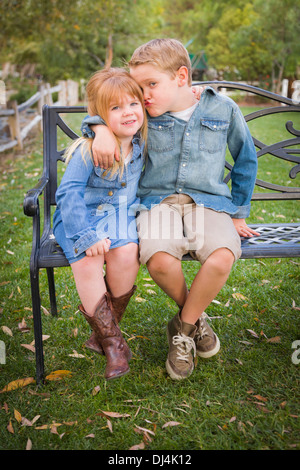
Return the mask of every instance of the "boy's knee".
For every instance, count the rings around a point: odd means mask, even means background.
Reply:
[[[221,248],[212,253],[207,259],[205,263],[207,263],[210,267],[212,269],[221,275],[225,275],[229,273],[230,272],[234,262],[234,256],[231,250],[230,250],[226,248]]]
[[[179,261],[178,259],[167,253],[163,252],[158,252],[153,255],[152,256],[147,263],[147,267],[150,273],[153,272],[160,274],[165,274],[169,272],[174,264],[175,263]]]

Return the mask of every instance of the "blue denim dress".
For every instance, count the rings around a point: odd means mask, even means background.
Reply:
[[[67,166],[61,182],[56,193],[56,200],[57,206],[53,219],[53,231],[56,239],[63,250],[70,264],[84,257],[85,251],[97,242],[105,238],[110,238],[111,242],[110,249],[125,245],[131,242],[138,243],[135,215],[139,204],[139,200],[136,195],[139,180],[144,163],[143,143],[141,146],[139,137],[135,136],[133,140],[133,148],[132,157],[124,169],[122,177],[118,171],[111,177],[109,173],[105,174],[105,170],[94,166],[92,159],[87,151],[82,151],[82,145],[77,148]]]

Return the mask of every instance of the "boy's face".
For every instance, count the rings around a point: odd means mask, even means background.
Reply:
[[[162,72],[154,66],[150,64],[142,64],[137,66],[130,68],[130,73],[131,75],[139,85],[143,91],[145,106],[147,111],[151,117],[159,116],[167,112],[175,112],[184,109],[184,105],[180,102],[179,89],[179,78],[178,74],[173,78],[168,73]]]

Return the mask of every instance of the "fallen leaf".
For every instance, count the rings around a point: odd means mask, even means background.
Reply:
[[[243,294],[239,293],[234,293],[233,292],[232,297],[238,300],[247,300],[247,296],[246,298]]]
[[[268,401],[268,399],[264,397],[260,396],[262,395],[256,394],[258,395],[253,395],[254,397],[261,401],[266,402]]]
[[[156,434],[154,432],[150,430],[136,425],[135,429],[133,429],[137,432],[142,431],[140,432],[147,433],[154,435]]]
[[[58,380],[62,379],[64,377],[68,377],[72,376],[72,372],[68,370],[59,370],[51,372],[48,376],[47,374],[46,379],[51,381]]]
[[[254,337],[256,338],[260,338],[259,337],[253,330],[249,329],[246,330]]]
[[[108,419],[107,420],[107,425],[111,433],[113,432],[111,421]]]
[[[146,302],[146,299],[142,298],[138,296],[136,296],[135,299],[136,302]]]
[[[31,351],[31,352],[35,353],[35,347],[33,345],[29,344],[21,344],[21,346]]]
[[[68,356],[78,358],[85,358],[85,356],[81,354],[80,354],[75,350],[73,350],[73,354],[69,354]]]
[[[92,395],[95,396],[100,390],[100,386],[99,385],[95,387],[94,388],[92,392]]]
[[[13,335],[13,334],[10,328],[6,326],[3,325],[1,328],[4,333],[12,337]]]
[[[26,450],[31,450],[32,448],[32,441],[28,438],[26,445]]]
[[[14,434],[14,430],[11,422],[10,420],[9,423],[7,427],[7,429],[10,433]]]
[[[270,338],[266,340],[266,342],[271,343],[279,343],[281,342],[281,338],[279,336],[275,336],[277,337]]]
[[[101,414],[101,413],[105,415],[106,416],[114,418],[118,418],[129,417],[131,416],[128,414],[121,414],[116,412],[112,412],[100,410],[101,411],[100,416]],[[99,413],[96,414],[99,415]]]
[[[20,423],[22,421],[22,417],[20,412],[18,410],[14,409],[14,416],[16,420]]]
[[[144,442],[140,442],[142,443],[132,446],[129,450],[141,450],[145,448],[145,446]]]
[[[231,419],[230,417],[229,423],[233,422],[237,419],[236,418],[234,415]]]
[[[170,426],[176,426],[182,424],[182,423],[174,421],[170,421],[166,423],[162,426],[163,429]]]
[[[49,311],[44,307],[41,305],[41,309],[42,309],[44,314],[46,315],[50,315]]]
[[[84,437],[86,438],[95,438],[95,434],[90,434],[86,436]]]
[[[14,390],[21,387],[27,386],[28,384],[35,383],[35,379],[32,377],[28,377],[30,378],[18,379],[16,380],[11,382],[0,391],[0,393],[3,393],[9,391]]]

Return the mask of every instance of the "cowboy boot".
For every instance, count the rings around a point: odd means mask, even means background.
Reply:
[[[89,316],[85,311],[82,305],[79,308],[94,331],[96,340],[102,347],[107,360],[107,363],[105,373],[105,378],[108,380],[120,377],[129,372],[129,367],[127,358],[129,349],[115,320],[112,312],[110,298],[109,294],[106,292],[99,302],[96,308],[93,316]]]
[[[109,292],[111,301],[113,314],[117,323],[120,323],[121,320],[129,302],[137,287],[135,284],[132,289],[125,294],[119,297],[113,297],[106,281],[107,291]],[[85,342],[85,346],[89,349],[97,353],[102,355],[104,354],[102,346],[97,342],[94,331],[90,338]],[[128,361],[130,360],[132,355],[130,350],[128,347],[129,353]]]

